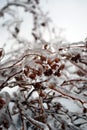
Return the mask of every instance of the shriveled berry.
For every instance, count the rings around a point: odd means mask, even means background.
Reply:
[[[49,76],[52,75],[53,72],[52,69],[49,69],[45,71],[44,74],[45,76]]]

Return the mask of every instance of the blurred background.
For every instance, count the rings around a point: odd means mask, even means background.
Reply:
[[[84,41],[84,40],[87,36],[87,28],[86,30],[87,24],[87,0],[40,0],[40,5],[42,10],[46,13],[53,23],[53,24],[56,29],[56,34],[58,35],[62,35],[63,38],[67,41],[73,43],[71,42],[75,42]],[[19,17],[20,17],[20,22],[22,22],[22,23],[21,26],[21,31],[19,35],[20,36],[26,38],[28,40],[32,40],[31,34],[30,36],[31,30],[33,25],[32,24],[32,17],[31,13],[30,15],[26,12],[25,14],[22,8],[16,8],[16,18]],[[10,19],[10,16],[6,14],[4,17],[0,17],[0,46],[1,46],[7,42],[8,36],[8,34],[7,29],[1,24],[8,24],[8,19]],[[0,9],[2,9],[5,4],[6,4],[7,0],[0,0]],[[45,30],[44,34],[45,40],[46,38],[48,42],[49,41],[48,34]],[[9,44],[11,42],[13,42],[9,40]],[[25,0],[20,0],[23,1],[27,1]],[[25,19],[22,21],[22,18]],[[14,0],[17,1],[18,3],[18,0]],[[8,0],[10,1],[12,0]]]

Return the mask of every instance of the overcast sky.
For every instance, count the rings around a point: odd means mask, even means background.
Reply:
[[[67,39],[71,42],[73,42],[83,40],[84,40],[86,36],[87,38],[87,0],[46,0],[47,4],[46,3],[44,4],[47,9],[50,13],[50,15],[53,20],[55,24],[56,25],[61,28],[64,28],[65,32],[65,35]],[[43,1],[45,0],[41,0]]]

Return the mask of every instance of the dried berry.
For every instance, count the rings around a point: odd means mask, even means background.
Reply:
[[[1,97],[0,100],[0,110],[6,103]]]
[[[50,84],[49,87],[50,89],[54,89],[55,88],[54,84]]]
[[[30,75],[29,73],[29,78],[34,79],[36,78],[36,74],[35,73],[31,73]]]
[[[44,49],[47,49],[48,47],[48,45],[46,43],[44,46]]]
[[[46,61],[46,57],[44,56],[39,57],[41,58],[41,61]]]
[[[49,69],[45,71],[44,74],[45,76],[49,76],[52,75],[53,72],[52,69]]]
[[[43,69],[39,68],[36,73],[39,77],[40,76],[42,75],[42,70]]]
[[[34,86],[35,89],[40,89],[42,87],[40,83],[35,83]]]
[[[61,60],[59,58],[55,58],[55,62],[57,63]]]
[[[49,59],[48,59],[47,63],[50,65],[54,62],[53,61]]]
[[[15,76],[16,81],[23,81],[23,75],[17,75],[19,76]]]
[[[27,66],[26,65],[24,69],[24,73],[27,77],[29,73],[29,67]]]
[[[8,129],[9,128],[9,124],[8,120],[4,119],[3,122],[4,127]]]
[[[0,130],[3,130],[2,126],[1,128],[0,126]]]
[[[83,113],[87,113],[87,108],[84,107],[83,109]]]
[[[70,59],[73,61],[77,63],[80,59],[81,58],[80,54],[78,54],[74,56]]]
[[[59,69],[62,70],[64,69],[65,65],[63,64],[61,65],[60,65]]]
[[[18,27],[15,27],[15,30],[18,35],[19,32],[20,31]]]
[[[56,64],[55,64],[51,65],[52,70],[53,68],[55,71],[58,66],[57,64]]]
[[[0,50],[0,58],[4,55],[4,51],[1,47]]]
[[[42,25],[41,26],[45,27],[46,25],[46,23],[44,22],[40,24]]]
[[[59,68],[54,74],[56,76],[60,77],[61,76]]]

